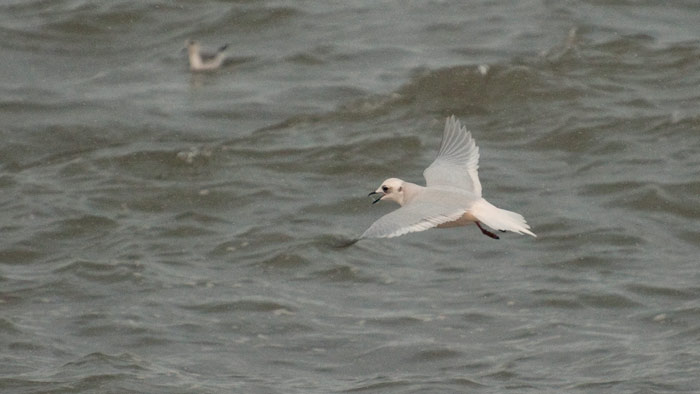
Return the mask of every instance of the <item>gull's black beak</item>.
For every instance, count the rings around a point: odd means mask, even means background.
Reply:
[[[382,194],[382,195],[373,201],[372,204],[375,204],[380,201],[384,194]],[[368,193],[368,196],[373,196],[371,195],[379,194],[379,193],[375,191]]]

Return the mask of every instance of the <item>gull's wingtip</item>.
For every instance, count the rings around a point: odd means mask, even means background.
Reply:
[[[364,239],[368,238],[367,233],[368,235],[369,229],[369,228],[363,232],[357,239],[358,241]]]
[[[462,131],[470,135],[469,131],[465,128],[467,127],[462,125],[460,120],[453,114],[446,118],[445,127],[445,131],[452,130],[450,129],[458,130]]]
[[[343,249],[348,248],[352,246],[357,243],[360,239],[361,238],[356,238],[352,239],[348,239],[340,241],[334,244],[334,247],[338,249]]]
[[[357,238],[357,241],[365,239],[370,239],[375,238],[373,239],[382,238],[386,238],[386,236],[381,235],[377,235],[375,232],[377,231],[371,231],[369,230],[373,230],[371,226]]]

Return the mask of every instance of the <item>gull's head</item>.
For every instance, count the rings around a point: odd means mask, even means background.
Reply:
[[[191,55],[191,53],[198,53],[200,49],[200,45],[199,42],[191,39],[187,39],[185,42],[185,47]]]
[[[382,200],[389,200],[397,202],[399,205],[403,205],[404,201],[404,181],[396,178],[389,178],[383,182],[378,189],[368,194],[370,196],[377,194],[380,196],[374,200],[373,204],[378,202]]]

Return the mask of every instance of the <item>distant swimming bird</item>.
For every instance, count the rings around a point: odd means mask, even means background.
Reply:
[[[224,45],[214,52],[203,50],[202,49],[199,42],[194,40],[187,40],[185,44],[187,48],[190,67],[190,71],[206,71],[218,69],[223,63],[226,58],[225,50],[227,49],[228,44]]]
[[[441,228],[464,226],[474,222],[484,234],[495,239],[499,239],[498,235],[482,227],[481,222],[489,227],[503,232],[508,231],[536,236],[530,229],[523,216],[517,213],[497,208],[482,197],[482,190],[477,171],[478,167],[479,151],[471,135],[454,116],[447,118],[440,149],[437,157],[423,173],[426,180],[426,187],[394,178],[386,179],[380,187],[369,195],[380,195],[373,204],[385,199],[397,202],[402,207],[378,219],[359,238],[390,238],[435,227]]]

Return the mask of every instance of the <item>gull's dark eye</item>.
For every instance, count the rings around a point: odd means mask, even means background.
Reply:
[[[384,192],[386,193],[389,189],[387,186],[382,186],[382,188],[383,192]]]

